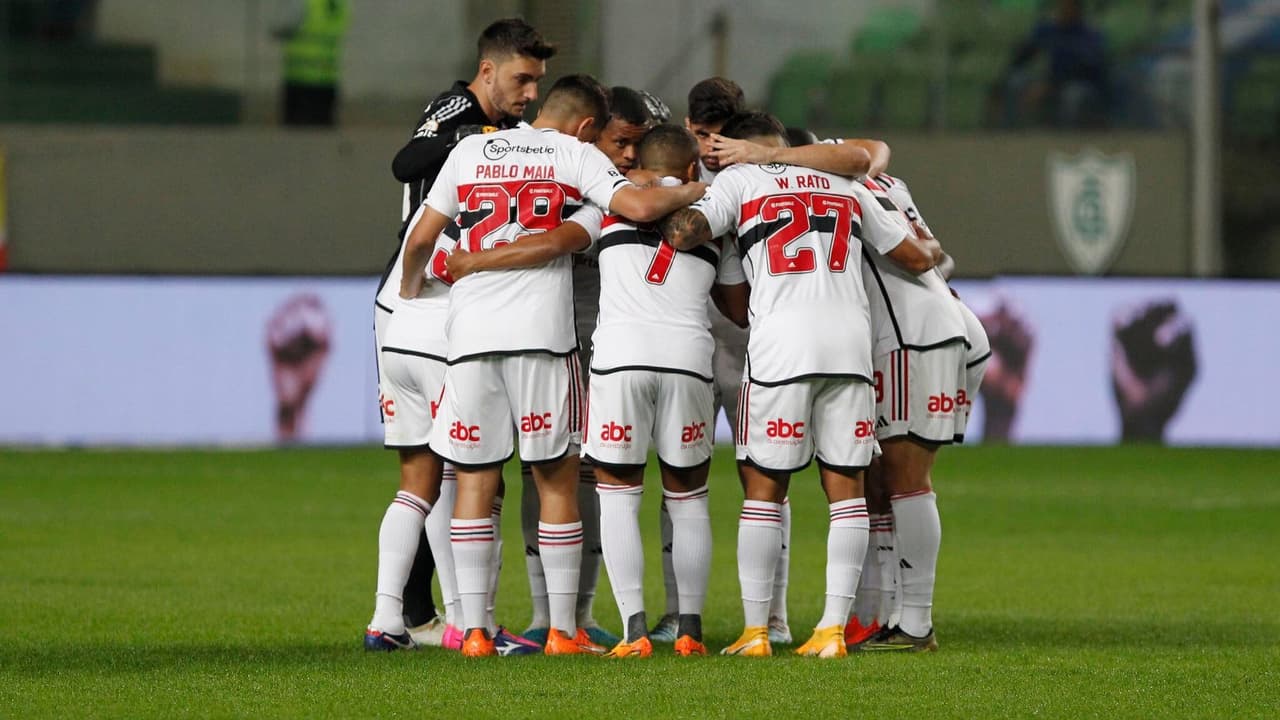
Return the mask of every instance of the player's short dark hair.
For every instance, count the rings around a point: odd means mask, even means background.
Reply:
[[[685,127],[667,123],[658,125],[649,130],[639,144],[637,150],[638,164],[647,169],[664,169],[677,170],[687,167],[699,158],[699,147],[696,138]]]
[[[609,98],[609,108],[611,116],[620,119],[628,124],[643,126],[651,124],[653,120],[649,112],[643,96],[635,90],[622,86],[616,86],[610,89]]]
[[[659,97],[645,90],[638,90],[638,92],[644,100],[647,109],[654,122],[661,124],[669,122],[671,118],[671,111],[668,105]]]
[[[581,117],[591,117],[598,128],[603,129],[607,123],[610,115],[608,99],[609,95],[604,86],[592,76],[585,74],[573,74],[559,77],[547,94],[541,110]]]
[[[785,127],[785,136],[790,146],[795,147],[817,144],[819,141],[816,135],[811,131],[805,128],[795,127]]]
[[[502,60],[514,55],[530,57],[539,60],[547,60],[556,54],[555,46],[545,42],[537,30],[520,18],[504,18],[491,23],[481,34],[477,43],[479,59]]]
[[[736,139],[744,139],[759,137],[777,136],[786,142],[788,137],[785,128],[777,118],[766,112],[752,111],[735,114],[727,120],[720,131],[723,136]]]
[[[735,114],[741,112],[745,103],[745,96],[740,86],[732,81],[718,76],[706,79],[694,85],[688,95],[688,118],[690,122],[704,124],[723,123]]]

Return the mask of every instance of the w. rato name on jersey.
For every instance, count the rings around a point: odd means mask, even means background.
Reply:
[[[869,381],[872,375],[869,313],[861,273],[862,242],[883,253],[897,246],[911,230],[900,213],[889,213],[874,200],[869,190],[838,176],[789,165],[739,165],[721,171],[705,196],[692,206],[707,217],[714,237],[736,230],[745,273],[751,285],[751,332],[748,344],[747,371],[753,383],[769,385],[810,377],[853,377]]]
[[[665,370],[690,374],[711,382],[713,343],[707,311],[707,298],[713,283],[736,284],[744,281],[740,273],[722,269],[720,246],[712,242],[687,251],[678,252],[649,226],[639,227],[620,217],[610,215],[604,219],[602,233],[597,245],[601,287],[599,319],[593,338],[592,372],[603,373],[627,369]]]
[[[863,251],[868,260],[863,269],[864,280],[868,293],[874,339],[873,355],[877,357],[897,349],[923,350],[965,341],[966,333],[965,321],[941,274],[934,270],[915,276],[878,253]],[[900,211],[910,221],[927,228],[905,181],[883,174],[875,178],[865,178],[860,181],[887,210]]]
[[[555,130],[523,127],[462,139],[450,155],[425,202],[441,214],[458,217],[460,232],[457,245],[472,253],[516,241],[521,236],[552,230],[571,217],[588,229],[594,241],[599,232],[600,211],[585,202],[607,208],[615,191],[628,183],[597,148]],[[450,362],[484,355],[542,352],[565,356],[578,346],[573,320],[570,258],[562,257],[543,266],[497,272],[474,273],[454,283],[447,325]]]

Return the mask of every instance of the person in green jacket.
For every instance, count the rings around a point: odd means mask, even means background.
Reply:
[[[287,21],[275,30],[275,36],[284,42],[283,95],[283,112],[285,125],[328,126],[334,125],[334,110],[338,87],[341,42],[349,22],[349,5],[347,0],[294,0],[290,5]]]

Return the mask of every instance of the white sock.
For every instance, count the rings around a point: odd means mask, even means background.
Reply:
[[[452,519],[451,524],[451,543],[454,559],[458,590],[462,613],[462,623],[459,627],[464,631],[486,627],[486,601],[489,591],[491,568],[491,558],[494,547],[494,531],[492,517],[473,519]]]
[[[532,608],[530,628],[547,628],[550,622],[546,579],[539,551],[537,532],[540,512],[540,502],[535,482],[532,476],[530,466],[522,464],[521,469],[522,492],[521,499],[521,523],[525,549],[526,572],[529,583]]]
[[[538,531],[539,549],[546,577],[550,618],[550,625],[571,637],[576,634],[576,597],[579,581],[583,543],[582,522],[559,524],[539,522]]]
[[[460,621],[459,614],[457,582],[450,537],[450,525],[457,489],[456,474],[452,465],[446,464],[439,497],[425,521],[425,528],[433,558],[436,565],[436,573],[445,607],[445,624],[457,626]]]
[[[384,514],[379,533],[378,569],[374,613],[370,626],[391,634],[401,634],[405,631],[403,616],[403,592],[418,546],[422,526],[432,506],[409,492],[399,490]]]
[[[639,485],[632,486],[599,484],[596,489],[599,497],[601,538],[605,563],[622,622],[622,627],[627,628],[629,617],[644,610],[643,584],[644,556],[639,523],[639,516],[643,487]]]
[[[823,616],[816,627],[843,626],[846,622],[853,602],[867,549],[869,533],[869,520],[864,497],[829,503],[829,529],[827,545],[826,598]]]
[[[712,550],[712,536],[709,512],[708,488],[704,486],[686,493],[664,491],[664,504],[668,509],[673,531],[672,547],[677,551],[673,555],[673,567],[679,594],[678,613],[682,615],[702,615],[704,607],[710,571]]]
[[[494,532],[494,542],[490,563],[489,587],[486,596],[486,626],[492,637],[498,631],[495,616],[496,598],[502,565],[502,551],[503,545],[501,529],[501,520],[503,504],[503,497],[496,497],[491,507],[491,516]]]
[[[781,551],[781,504],[761,501],[744,500],[739,524],[737,557],[744,612],[744,624],[749,627],[767,625],[776,564]]]
[[[579,491],[578,496],[580,516],[583,527],[584,540],[575,613],[578,626],[585,627],[596,624],[593,615],[593,608],[603,554],[601,538],[601,520],[599,500],[596,490],[596,483],[593,466],[585,459],[581,459],[579,470]]]
[[[664,499],[660,505],[660,518],[661,556],[665,596],[665,615],[678,614],[679,608],[678,582],[675,573],[673,561],[673,523],[666,503],[664,490]]]
[[[789,561],[791,538],[791,520],[792,516],[789,498],[784,498],[781,513],[782,520],[781,525],[782,540],[781,551],[775,570],[773,585],[773,592],[769,614],[770,618],[777,618],[786,623],[788,618],[787,611],[787,594],[789,579]]]
[[[878,531],[876,525],[880,516],[872,514],[869,518],[869,536],[858,587],[855,599],[854,613],[859,623],[864,627],[868,627],[877,621],[881,599],[880,588],[881,576],[878,559]]]
[[[894,542],[893,514],[876,515],[876,524],[875,541],[877,545],[877,561],[880,571],[880,588],[881,598],[877,621],[883,627],[890,627],[896,623],[896,616],[900,616],[897,606],[898,560]]]
[[[941,536],[941,527],[935,495],[931,490],[891,497],[895,523],[895,534],[900,566],[902,615],[899,625],[904,632],[914,636],[926,636],[932,627],[931,611]]]

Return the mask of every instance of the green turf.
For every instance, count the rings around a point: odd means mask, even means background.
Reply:
[[[1107,717],[1280,717],[1280,625],[1274,614],[1280,588],[1280,454],[1264,451],[971,448],[943,452],[936,475],[945,530],[935,617],[942,649],[932,656],[855,656],[846,660],[673,658],[665,647],[650,661],[615,663],[593,658],[517,658],[467,662],[438,650],[369,656],[360,649],[360,635],[372,609],[377,527],[395,485],[394,459],[379,449],[248,452],[0,452],[0,717],[336,716],[761,717]],[[717,455],[711,487],[716,548],[706,623],[709,644],[717,648],[735,639],[742,620],[733,558],[739,492],[728,455]],[[792,548],[791,622],[803,636],[820,613],[825,511],[811,472],[791,494],[796,519]],[[500,595],[500,620],[521,629],[529,615],[515,500],[504,521],[506,569]],[[649,542],[648,605],[662,609],[656,542]],[[605,579],[596,616],[616,631],[620,624]],[[653,491],[646,498],[644,527],[657,534]]]

